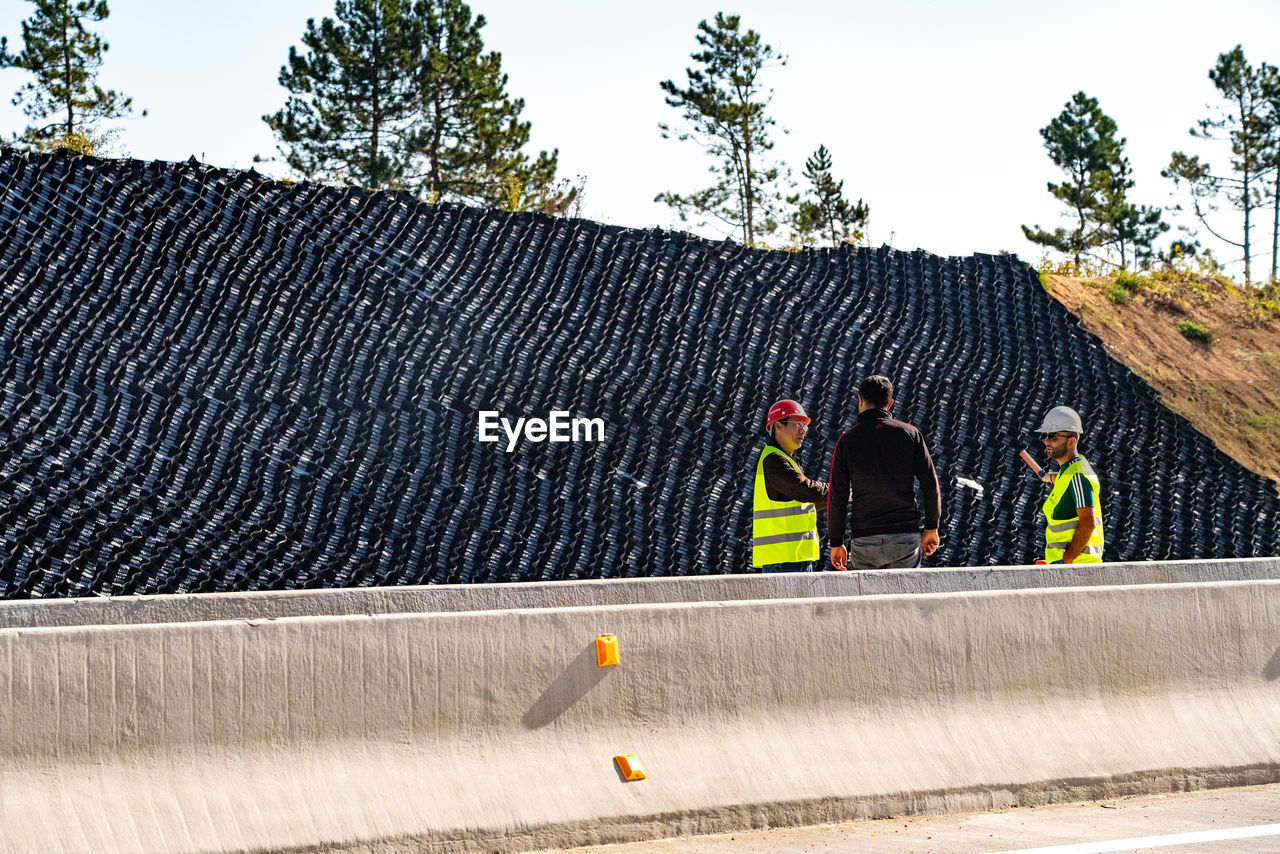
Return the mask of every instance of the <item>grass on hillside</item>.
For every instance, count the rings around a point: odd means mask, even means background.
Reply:
[[[1126,273],[1108,277],[1076,278],[1049,273],[1041,277],[1049,293],[1077,315],[1084,327],[1098,336],[1111,354],[1160,392],[1165,406],[1184,417],[1242,465],[1280,484],[1280,290],[1275,287],[1246,290],[1221,277],[1171,271],[1142,275]]]

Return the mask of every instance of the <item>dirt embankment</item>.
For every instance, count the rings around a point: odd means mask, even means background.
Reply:
[[[1162,394],[1164,405],[1186,418],[1238,462],[1275,482],[1280,492],[1280,322],[1275,303],[1266,304],[1223,281],[1199,277],[1160,275],[1127,280],[1119,286],[1113,278],[1080,279],[1047,274],[1042,277],[1051,295],[1079,317],[1084,327],[1100,337],[1109,352]],[[1188,323],[1197,324],[1212,340],[1189,340],[1177,326]]]

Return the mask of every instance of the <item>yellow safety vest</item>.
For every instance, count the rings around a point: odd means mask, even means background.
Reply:
[[[772,445],[765,445],[756,464],[753,504],[753,568],[773,564],[819,560],[816,507],[813,503],[794,501],[775,501],[770,499],[765,484],[763,466],[765,458],[771,454],[781,454],[788,465],[803,474],[800,467],[787,453]]]
[[[1046,519],[1045,546],[1044,558],[1047,563],[1061,562],[1077,528],[1079,516],[1068,520],[1055,520],[1051,515],[1070,485],[1074,476],[1078,474],[1087,481],[1093,492],[1095,526],[1084,549],[1074,562],[1079,563],[1102,562],[1104,539],[1100,495],[1100,482],[1092,466],[1084,457],[1078,455],[1069,465],[1060,471],[1048,497],[1041,507]]]

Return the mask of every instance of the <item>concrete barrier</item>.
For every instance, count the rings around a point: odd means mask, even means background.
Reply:
[[[694,577],[558,581],[514,584],[482,584],[251,592],[241,593],[109,597],[0,602],[0,628],[52,626],[112,625],[315,616],[472,611],[532,608],[858,596],[904,593],[935,593],[1115,585],[1280,579],[1280,558],[1229,559],[1038,566],[975,567],[772,575],[747,574]]]
[[[1280,780],[1280,580],[1193,583],[361,615],[0,629],[0,841],[12,851],[331,851],[512,850],[927,811],[965,810],[1129,793]],[[616,633],[623,661],[615,668],[596,667],[593,638]],[[616,753],[634,753],[649,777],[624,783],[611,760]],[[784,589],[797,580],[757,579]]]

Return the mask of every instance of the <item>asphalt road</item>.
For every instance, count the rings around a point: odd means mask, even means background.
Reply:
[[[1189,852],[1229,852],[1233,854],[1275,854],[1280,851],[1280,784],[1215,790],[949,816],[924,816],[797,828],[779,828],[731,834],[572,849],[577,854],[727,854],[731,852],[794,854],[817,852],[839,852],[851,854],[994,854],[1014,851],[1039,854],[1099,854],[1112,851],[1181,854]]]

